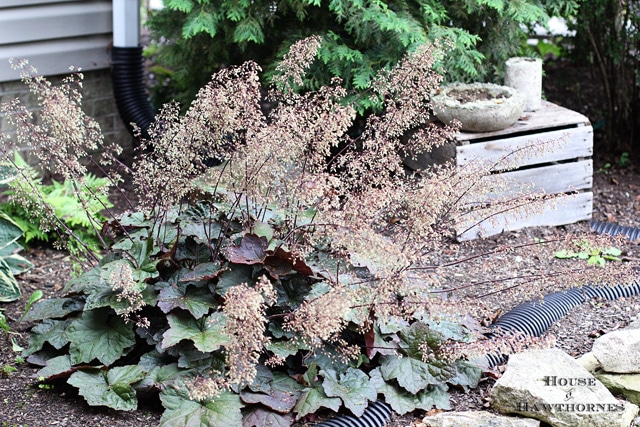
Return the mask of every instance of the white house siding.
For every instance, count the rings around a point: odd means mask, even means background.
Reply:
[[[70,66],[81,68],[85,71],[108,68],[110,59],[110,47],[112,40],[112,4],[110,0],[0,0],[0,82],[15,80],[19,77],[17,72],[10,67],[9,58],[27,58],[40,73],[46,75],[55,75],[67,73]]]
[[[69,75],[69,67],[81,68],[84,74],[82,107],[86,113],[98,121],[107,142],[119,144],[130,153],[132,140],[120,118],[114,100],[110,72],[112,33],[112,0],[0,0],[0,103],[16,98],[37,118],[40,107],[25,85],[20,80],[19,72],[10,68],[9,58],[26,59],[37,69],[39,74],[45,75],[54,84],[58,84],[64,76]],[[0,133],[7,138],[16,141],[16,128],[0,113]],[[20,149],[29,161],[34,162],[26,145]]]

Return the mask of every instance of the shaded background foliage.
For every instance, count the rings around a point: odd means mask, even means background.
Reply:
[[[335,0],[324,2],[318,0],[246,1],[210,0],[164,0],[165,8],[152,14],[148,24],[154,43],[145,51],[156,63],[151,69],[159,82],[153,89],[153,100],[156,105],[175,99],[186,105],[214,71],[252,58],[265,69],[265,81],[269,81],[283,54],[292,43],[314,33],[324,37],[319,57],[305,80],[304,89],[316,89],[336,75],[345,80],[347,88],[357,94],[364,89],[377,70],[392,66],[406,53],[421,43],[449,39],[454,53],[443,58],[438,66],[447,81],[489,81],[501,84],[505,59],[515,56],[537,56],[545,53],[527,46],[526,39],[535,23],[545,26],[550,16],[564,17],[575,36],[561,41],[565,58],[575,65],[588,65],[599,77],[608,102],[602,108],[606,121],[604,149],[617,153],[637,151],[640,79],[638,75],[639,15],[640,6],[638,0],[517,0],[513,1],[493,0],[438,1],[428,0],[401,0],[373,1]],[[357,102],[360,113],[372,106],[373,100],[365,98]]]
[[[640,46],[640,0],[581,0],[575,20],[569,22],[571,28],[576,30],[575,45],[570,59],[575,63],[591,66],[598,75],[606,96],[607,104],[602,106],[604,111],[606,136],[605,149],[619,153],[630,150],[637,158],[638,152],[640,101],[640,83],[638,50]]]
[[[391,67],[405,54],[426,42],[449,40],[454,50],[437,65],[449,81],[495,81],[501,78],[504,60],[523,52],[526,48],[527,27],[536,23],[545,24],[550,16],[573,16],[577,9],[577,1],[543,0],[476,0],[454,1],[410,0],[330,0],[233,1],[223,0],[164,0],[165,8],[153,14],[148,24],[156,44],[146,51],[159,63],[153,70],[163,81],[155,89],[155,102],[159,104],[174,98],[184,103],[190,101],[198,89],[207,82],[212,72],[227,65],[238,64],[251,58],[265,69],[268,82],[282,56],[294,42],[310,35],[321,35],[323,39],[318,60],[304,80],[304,89],[315,89],[328,83],[333,76],[345,80],[346,89],[362,92],[378,70]],[[372,100],[359,99],[358,105],[361,112],[371,106]]]

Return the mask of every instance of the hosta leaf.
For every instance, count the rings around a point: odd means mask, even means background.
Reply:
[[[23,273],[27,271],[33,267],[32,263],[22,256],[16,253],[17,252],[23,249],[20,245],[14,242],[14,243],[5,248],[4,250],[0,251],[0,255],[4,260],[10,268],[13,275],[18,275]]]
[[[330,370],[321,371],[320,374],[325,377],[322,385],[327,396],[332,397],[340,397],[348,409],[356,416],[362,416],[369,402],[377,399],[377,392],[375,387],[370,381],[368,375],[359,369],[349,368],[342,376],[334,371]]]
[[[73,312],[82,311],[85,303],[83,297],[77,297],[67,298],[58,298],[44,299],[36,302],[21,320],[30,322],[50,318],[48,319],[62,318]]]
[[[27,356],[41,350],[45,342],[49,342],[53,347],[59,350],[69,342],[66,331],[67,327],[71,324],[72,320],[58,320],[46,319],[31,329],[31,334],[29,337],[29,347],[23,352],[23,356]]]
[[[191,340],[199,351],[204,352],[212,352],[229,343],[230,339],[225,331],[226,319],[225,315],[219,311],[211,315],[198,320],[187,314],[169,314],[167,317],[170,328],[163,335],[162,348],[169,348],[184,339]]]
[[[237,394],[229,392],[223,392],[213,400],[207,400],[202,402],[190,400],[187,392],[182,386],[177,389],[173,387],[169,387],[160,393],[160,398],[163,405],[166,409],[161,419],[159,427],[209,427],[213,426],[236,427],[242,427],[242,416],[241,412],[242,404]]]
[[[88,363],[95,359],[106,365],[110,365],[120,358],[128,348],[132,347],[135,343],[135,335],[132,324],[125,323],[123,319],[106,309],[99,309],[84,312],[81,318],[74,321],[68,328],[67,337],[71,343],[70,352],[72,364]]]
[[[23,230],[5,213],[0,211],[0,249],[5,248],[13,243],[19,239],[23,235]]]
[[[242,427],[263,427],[267,426],[272,427],[289,427],[293,421],[293,417],[289,414],[285,414],[285,415],[277,413],[258,407],[254,407],[243,415]]]
[[[141,380],[144,376],[145,372],[137,366],[123,366],[109,369],[108,371],[102,370],[80,371],[73,373],[67,382],[79,389],[79,394],[83,396],[89,405],[94,406],[105,406],[119,410],[135,410],[137,406],[136,392],[131,385]]]
[[[17,281],[12,273],[9,265],[0,257],[0,302],[11,302],[17,300],[21,295],[21,291],[18,285]]]
[[[294,408],[294,412],[297,414],[297,418],[300,418],[308,414],[311,414],[316,412],[322,407],[328,408],[336,412],[338,411],[342,403],[341,399],[337,397],[328,397],[320,385],[303,392],[297,402]]]
[[[188,286],[184,290],[182,286],[171,285],[164,288],[158,296],[158,300],[157,305],[164,313],[168,313],[176,308],[181,308],[187,310],[192,314],[194,318],[199,319],[208,313],[210,309],[216,307],[215,299],[211,292],[207,289]]]

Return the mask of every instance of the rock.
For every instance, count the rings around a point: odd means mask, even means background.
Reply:
[[[459,412],[439,413],[435,415],[426,417],[422,420],[422,424],[426,427],[540,427],[540,422],[536,420],[528,418],[519,418],[496,415],[485,411],[470,411],[468,412]]]
[[[600,367],[600,365],[598,361],[591,351],[576,359],[576,361],[588,371],[592,373],[596,371],[596,369]]]
[[[600,337],[595,340],[592,349],[592,353],[600,363],[603,370],[612,373],[640,373],[640,329],[627,329],[610,332]]]
[[[596,374],[596,378],[606,386],[611,392],[623,394],[629,401],[640,405],[640,374],[618,374],[600,373]]]
[[[628,325],[627,325],[625,329],[640,329],[640,319],[635,319]]]
[[[555,427],[587,426],[592,427],[628,427],[638,412],[638,407],[632,403],[622,402],[615,398],[603,384],[598,381],[574,359],[559,349],[532,350],[510,356],[505,373],[495,384],[492,390],[492,407],[502,413],[514,413],[543,421]]]

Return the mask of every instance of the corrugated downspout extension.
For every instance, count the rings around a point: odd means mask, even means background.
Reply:
[[[619,224],[603,222],[594,220],[592,220],[590,224],[591,226],[591,230],[596,232],[600,234],[605,234],[614,236],[621,234],[625,236],[630,240],[633,241],[640,238],[640,229],[632,227],[619,225]]]
[[[333,418],[317,425],[316,427],[382,427],[386,425],[390,418],[391,412],[391,408],[384,401],[375,401],[377,402],[370,403],[362,416],[358,418],[356,417],[346,415]]]
[[[112,82],[116,104],[120,115],[128,130],[133,134],[133,127],[130,123],[135,123],[142,131],[142,136],[148,139],[148,128],[155,118],[155,114],[148,97],[144,82],[144,65],[141,46],[135,47],[112,47]]]
[[[628,297],[634,295],[640,295],[640,282],[636,281],[630,285],[602,286],[586,286],[571,289],[565,292],[558,292],[545,296],[542,301],[528,302],[518,306],[500,318],[490,326],[493,331],[492,335],[499,335],[505,332],[520,332],[530,336],[539,337],[545,333],[554,323],[564,317],[570,309],[582,304],[590,299],[597,298],[603,298],[609,300],[616,300],[622,297]],[[495,354],[487,354],[487,359],[489,366],[494,367],[503,363],[506,359],[503,355]]]

